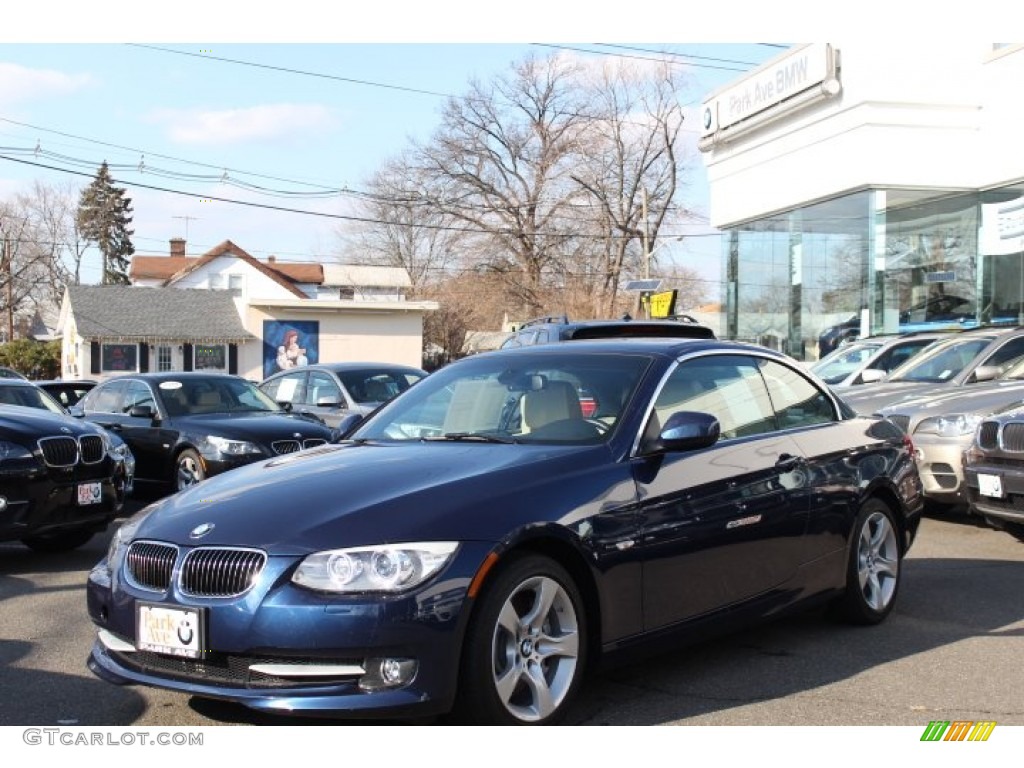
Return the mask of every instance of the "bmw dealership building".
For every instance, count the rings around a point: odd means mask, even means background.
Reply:
[[[801,359],[816,359],[822,334],[840,324],[860,335],[1001,323],[1024,323],[1024,99],[1024,45],[906,42],[898,48],[855,42],[796,46],[752,72],[711,94],[701,107],[701,148],[709,174],[712,224],[723,230],[724,335],[769,344]]]

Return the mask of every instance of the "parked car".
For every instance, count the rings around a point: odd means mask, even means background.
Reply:
[[[0,406],[0,541],[21,541],[32,549],[45,552],[67,551],[83,545],[96,533],[104,530],[123,508],[126,481],[124,462],[114,455],[109,438],[101,429],[78,421],[63,413],[46,409],[4,404]],[[27,390],[33,386],[24,381]]]
[[[427,372],[414,367],[372,362],[340,362],[311,365],[274,374],[260,383],[259,388],[282,407],[292,412],[315,417],[332,427],[337,427],[345,415],[352,413],[365,415],[427,376]]]
[[[838,348],[844,343],[857,338],[860,333],[861,325],[861,319],[859,314],[854,314],[846,320],[825,328],[819,335],[818,341],[819,353],[819,358],[823,358]]]
[[[88,663],[95,674],[114,683],[139,683],[243,703],[260,711],[409,717],[455,710],[466,720],[513,724],[554,722],[569,705],[586,669],[608,651],[625,654],[670,635],[683,639],[826,602],[846,620],[870,625],[884,620],[896,604],[904,558],[919,525],[922,497],[909,440],[889,421],[857,417],[798,362],[760,346],[711,340],[634,339],[542,345],[485,353],[450,363],[385,405],[341,443],[246,466],[152,505],[122,526],[88,581],[88,610],[99,632]],[[598,410],[584,419],[578,392],[594,393]]]
[[[37,409],[70,417],[68,410],[48,392],[30,380],[11,378],[0,378],[0,405],[7,405]],[[114,458],[123,465],[120,473],[122,494],[126,496],[133,492],[135,465],[134,455],[117,433],[104,430],[109,444],[109,449]]]
[[[316,421],[286,413],[250,381],[228,374],[169,372],[128,375],[112,378],[93,388],[70,412],[115,432],[128,444],[136,459],[136,482],[181,490],[212,476],[255,461],[327,443],[334,437],[331,429]]]
[[[501,344],[501,349],[575,340],[643,337],[666,338],[715,338],[712,330],[687,316],[681,316],[673,320],[592,320],[571,322],[566,316],[556,317],[541,317],[524,323]]]
[[[843,391],[841,396],[856,412],[868,415],[875,414],[881,409],[910,399],[936,395],[996,379],[1011,365],[1024,355],[1024,328],[991,328],[962,331],[945,340],[934,343],[927,350],[909,360],[878,383],[863,385]]]
[[[38,386],[46,391],[51,395],[66,409],[78,403],[85,394],[95,387],[98,382],[90,379],[70,380],[46,380],[33,382]]]
[[[1024,411],[1017,409],[984,419],[978,426],[974,440],[965,455],[965,473],[971,510],[980,515],[992,526],[1005,531],[1024,543],[1024,440]]]
[[[16,379],[27,380],[27,377],[14,369],[6,366],[0,366],[0,378],[12,378]]]
[[[1024,407],[1024,360],[1019,360],[994,381],[969,387],[958,387],[942,393],[904,401],[879,410],[877,414],[893,421],[910,435],[914,444],[926,499],[938,504],[962,508],[969,503],[965,483],[963,455],[973,439],[978,424],[987,417]]]
[[[837,388],[841,388],[877,382],[939,338],[947,338],[949,334],[936,332],[868,337],[844,344],[809,367],[811,371],[828,384]]]

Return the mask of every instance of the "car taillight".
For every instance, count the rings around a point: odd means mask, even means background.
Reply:
[[[904,434],[903,439],[903,444],[909,456],[916,457],[915,448],[911,436],[908,434]]]

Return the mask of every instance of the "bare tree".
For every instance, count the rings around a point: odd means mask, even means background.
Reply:
[[[449,100],[444,110],[441,127],[431,142],[419,148],[423,172],[436,179],[430,201],[440,211],[480,234],[475,238],[481,265],[505,277],[510,293],[528,309],[538,311],[543,308],[548,267],[557,266],[567,242],[571,242],[577,228],[572,216],[572,203],[578,188],[571,180],[572,159],[586,120],[578,90],[574,86],[579,67],[554,57],[542,60],[530,58],[515,66],[511,74],[497,79],[489,86],[474,81],[467,96]]]

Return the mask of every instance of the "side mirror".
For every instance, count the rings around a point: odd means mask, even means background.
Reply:
[[[1001,370],[999,366],[982,365],[975,369],[972,378],[975,382],[991,381],[999,377]]]
[[[283,400],[285,401],[277,401],[278,406],[283,410],[290,413],[293,409],[293,405],[291,401]]]
[[[76,405],[67,409],[68,413],[73,417],[81,419],[85,417],[85,412],[82,406]]]
[[[336,397],[325,396],[325,397],[318,398],[316,405],[319,407],[338,408],[342,405],[341,401]]]
[[[156,415],[155,409],[150,405],[137,405],[130,408],[128,415],[134,418],[142,418],[153,419]]]
[[[363,415],[356,413],[347,413],[340,421],[336,429],[338,440],[345,439],[347,435],[362,423],[364,419]]]
[[[720,424],[716,417],[708,413],[688,411],[678,411],[671,415],[659,434],[656,449],[665,452],[677,452],[693,450],[709,447],[717,442],[720,436]]]
[[[860,375],[861,382],[865,384],[874,383],[883,379],[888,373],[880,369],[872,368],[867,368]]]

